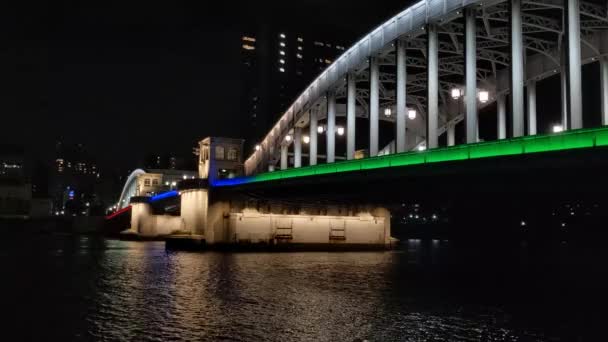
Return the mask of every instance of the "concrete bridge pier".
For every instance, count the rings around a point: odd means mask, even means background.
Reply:
[[[370,206],[326,205],[300,205],[272,203],[266,201],[248,200],[229,193],[220,193],[204,184],[205,180],[188,180],[181,189],[181,218],[184,223],[184,230],[188,234],[171,237],[167,240],[169,246],[177,240],[183,242],[186,238],[203,240],[206,247],[221,246],[233,247],[238,246],[277,246],[290,248],[341,249],[385,249],[391,244],[390,229],[390,214],[387,209]]]

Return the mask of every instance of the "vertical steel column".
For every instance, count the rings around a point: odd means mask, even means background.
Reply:
[[[560,75],[561,89],[561,93],[562,107],[561,105],[562,113],[562,126],[563,130],[567,130],[569,126],[568,113],[568,84],[566,72],[566,68],[562,66]]]
[[[525,112],[524,103],[524,57],[525,51],[523,45],[522,19],[521,6],[522,0],[510,0],[510,21],[511,43],[511,96],[512,104],[511,108],[512,112],[513,137],[524,136],[524,116]]]
[[[536,81],[533,80],[528,83],[527,89],[528,109],[528,135],[537,135],[537,121],[536,88]]]
[[[333,163],[335,160],[335,137],[336,133],[335,131],[336,103],[335,96],[334,92],[330,91],[327,95],[327,115],[326,146],[327,150],[326,155],[326,163]]]
[[[280,162],[281,166],[281,170],[286,170],[288,167],[288,145],[286,144],[282,144],[281,147],[281,158]]]
[[[497,133],[498,139],[505,139],[507,130],[506,127],[506,101],[505,96],[506,95],[502,94],[497,96],[497,110],[498,114],[497,125]]]
[[[439,110],[438,105],[439,86],[438,65],[438,35],[436,26],[430,23],[427,27],[427,75],[427,126],[426,143],[427,149],[437,148],[438,144],[438,114]]]
[[[301,167],[302,155],[302,128],[300,127],[296,127],[294,131],[295,131],[294,136],[294,167],[297,168]]]
[[[601,76],[600,74],[601,88],[601,96],[602,106],[601,104],[602,112],[602,125],[608,125],[608,56],[605,56],[600,59],[600,68]]]
[[[356,121],[356,81],[354,72],[350,72],[347,76],[347,125],[346,129],[347,141],[347,154],[346,156],[348,160],[354,159],[356,137],[355,133]]]
[[[582,108],[581,52],[580,39],[581,34],[580,29],[580,17],[579,0],[566,0],[566,30],[567,48],[566,52],[567,56],[567,75],[568,85],[567,89],[568,93],[568,112],[570,119],[570,129],[578,129],[583,127]]]
[[[369,112],[369,129],[370,127],[369,135],[369,156],[372,157],[378,155],[379,117],[379,65],[376,57],[370,57],[369,73],[370,85]]]
[[[453,123],[448,123],[447,130],[447,145],[450,146],[454,146],[455,144],[455,124]]]
[[[466,127],[466,143],[470,143],[477,142],[478,138],[478,131],[477,98],[476,61],[476,12],[474,8],[468,8],[464,10],[465,16],[465,85],[465,109],[466,113],[465,117]]]
[[[397,78],[396,95],[396,110],[397,114],[396,121],[396,153],[405,152],[406,151],[406,118],[407,114],[406,95],[406,82],[407,78],[406,61],[406,42],[397,39],[397,60],[396,58],[397,69],[396,80]]]
[[[318,134],[317,130],[318,126],[317,111],[313,109],[314,110],[310,110],[309,135],[309,165],[317,165],[317,150]]]

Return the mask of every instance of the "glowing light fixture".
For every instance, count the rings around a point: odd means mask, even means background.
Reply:
[[[560,133],[564,131],[564,129],[562,125],[554,125],[552,128],[553,133]]]
[[[309,144],[310,142],[310,137],[308,135],[304,135],[303,137],[303,141],[305,144]]]
[[[412,120],[416,119],[416,115],[417,113],[415,109],[408,109],[408,117],[411,121]]]
[[[390,107],[387,107],[384,112],[384,114],[386,117],[390,117],[392,115],[392,111]]]
[[[424,151],[426,150],[426,146],[425,145],[421,145],[417,147],[418,151]]]
[[[292,136],[291,135],[287,135],[285,138],[285,141],[290,142],[292,140]]]
[[[478,97],[479,95],[479,101],[482,103],[487,103],[489,100],[489,92],[487,91],[480,91]]]
[[[345,131],[344,127],[338,126],[336,131],[339,136],[340,136],[344,135]]]
[[[320,125],[317,127],[317,131],[319,134],[323,134],[325,130],[324,126]]]
[[[453,88],[451,91],[451,96],[454,100],[458,100],[461,96],[462,94],[460,89],[458,88]]]
[[[258,144],[255,145],[255,150],[258,151],[261,149],[261,146]]]

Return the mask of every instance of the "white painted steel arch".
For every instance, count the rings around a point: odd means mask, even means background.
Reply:
[[[462,87],[463,83],[452,80],[464,75],[463,10],[468,9],[474,11],[476,25],[477,85],[490,93],[490,98],[486,105],[509,93],[510,59],[509,2],[505,0],[423,0],[411,6],[385,22],[353,45],[311,83],[285,112],[260,144],[261,148],[255,151],[244,163],[247,175],[264,171],[269,159],[275,162],[285,138],[296,127],[305,127],[308,123],[308,112],[315,111],[317,119],[323,119],[327,111],[325,96],[328,91],[333,91],[338,99],[343,99],[347,95],[346,79],[348,74],[353,74],[357,82],[368,82],[369,57],[375,57],[381,66],[395,65],[395,42],[402,41],[406,44],[408,69],[421,69],[421,73],[407,74],[407,103],[419,111],[421,119],[411,125],[412,131],[420,133],[424,126],[427,79],[425,71],[427,67],[425,29],[429,24],[437,25],[439,61],[438,69],[440,101],[438,134],[442,134],[448,127],[462,120],[465,114],[454,112],[450,105],[449,90],[457,86]],[[565,12],[563,4],[573,0],[521,0],[523,44],[525,51],[525,82],[537,81],[562,72],[562,55],[565,27],[559,14]],[[608,0],[587,0],[580,3],[581,64],[590,63],[608,55]],[[380,106],[393,107],[396,101],[395,92],[385,86],[395,83],[395,73],[380,70]],[[367,117],[369,89],[356,88],[356,117]],[[336,116],[346,116],[346,104],[338,103]],[[417,139],[408,145],[408,150],[414,147],[421,141]],[[395,116],[387,117],[380,115],[381,120],[393,121]]]
[[[137,187],[137,176],[147,173],[141,169],[136,169],[131,173],[127,179],[123,188],[121,194],[117,203],[117,209],[119,210],[124,208],[129,205],[129,201],[131,197],[136,195]]]

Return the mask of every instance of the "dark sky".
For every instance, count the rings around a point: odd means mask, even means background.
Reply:
[[[59,1],[6,1],[0,8],[0,26],[2,46],[0,50],[0,112],[3,119],[0,143],[24,144],[30,155],[40,159],[51,159],[54,142],[60,139],[69,143],[83,142],[105,169],[115,167],[128,168],[137,167],[147,152],[177,152],[188,153],[199,139],[208,135],[234,136],[236,131],[235,121],[239,119],[238,99],[239,34],[248,22],[277,21],[314,29],[319,32],[339,32],[349,42],[364,34],[389,16],[406,7],[409,1],[390,0],[370,11],[368,4],[344,0],[264,1],[228,1],[213,5],[206,1]]]

